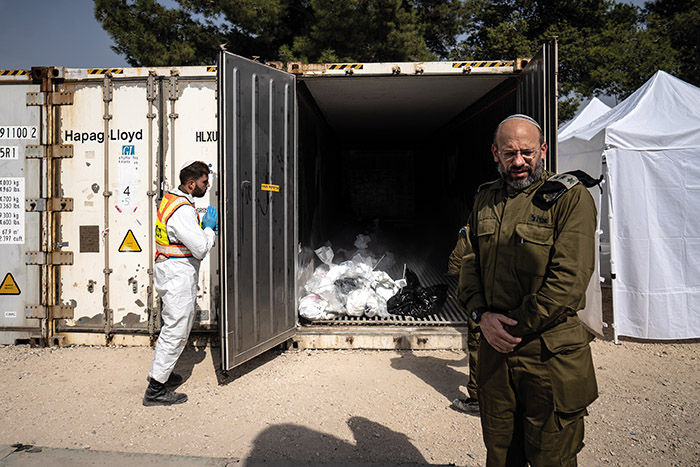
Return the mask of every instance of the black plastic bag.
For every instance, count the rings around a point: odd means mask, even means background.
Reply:
[[[334,284],[342,295],[346,295],[356,289],[360,287],[356,278],[350,277],[344,277],[346,278],[337,279]]]
[[[388,300],[387,305],[388,312],[391,314],[409,316],[416,318],[423,318],[438,313],[442,308],[446,300],[448,286],[445,284],[439,284],[427,287],[421,287],[417,276],[410,269],[406,268],[405,275],[407,285]]]

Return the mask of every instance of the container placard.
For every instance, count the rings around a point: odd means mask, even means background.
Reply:
[[[37,139],[39,135],[38,134],[38,126],[0,126],[0,140],[4,140],[7,139],[11,140],[32,139]]]
[[[0,160],[17,160],[18,158],[19,150],[19,146],[8,146],[0,145]]]
[[[135,151],[135,145],[131,144],[126,144],[121,146],[121,152],[118,159],[118,204],[122,210],[127,210],[131,211],[136,208],[131,192],[137,188],[139,161],[138,156]]]
[[[25,179],[22,177],[9,177],[5,178],[0,178],[0,244],[23,244],[25,233],[25,209],[24,205],[25,195]]]

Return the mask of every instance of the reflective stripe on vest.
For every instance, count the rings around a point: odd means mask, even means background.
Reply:
[[[155,230],[156,253],[155,254],[156,260],[160,254],[167,258],[174,257],[192,257],[193,255],[184,244],[171,242],[167,233],[167,222],[171,215],[179,208],[184,205],[191,205],[194,209],[194,204],[190,203],[186,197],[167,192],[164,196],[158,208]],[[198,219],[200,214],[196,210]]]

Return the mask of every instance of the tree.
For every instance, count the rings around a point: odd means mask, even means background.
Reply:
[[[115,42],[114,51],[124,55],[131,66],[202,65],[215,63],[220,44],[227,44],[228,49],[245,56],[260,56],[272,59],[276,57],[279,48],[307,28],[312,18],[309,2],[301,0],[262,0],[258,1],[242,0],[177,0],[181,8],[166,8],[155,0],[95,0],[95,16]]]
[[[258,56],[268,60],[301,60],[311,62],[343,61],[422,60],[445,58],[456,43],[456,37],[463,29],[461,18],[464,3],[459,0],[336,0],[176,0],[180,8],[166,8],[155,0],[95,0],[95,16],[115,42],[114,51],[125,56],[132,66],[211,64],[215,61],[219,44],[226,43],[227,49],[244,56]]]
[[[472,0],[472,20],[465,39],[455,51],[467,55],[460,58],[498,59],[533,56],[548,37],[557,36],[559,43],[559,93],[561,97],[559,113],[561,120],[567,120],[573,116],[581,100],[599,94],[611,95],[621,99],[627,97],[660,68],[672,72],[678,68],[677,57],[667,38],[646,29],[639,9],[635,6],[607,0],[497,0],[490,2],[483,0]]]
[[[700,86],[700,0],[658,0],[645,3],[646,23],[650,34],[659,37],[667,37],[679,58],[677,77],[697,86]]]

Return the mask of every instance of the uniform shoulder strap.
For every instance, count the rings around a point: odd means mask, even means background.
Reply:
[[[500,179],[497,179],[487,182],[484,183],[479,186],[477,190],[477,193],[490,186],[497,182]]]
[[[588,188],[599,185],[603,179],[602,174],[599,179],[595,179],[586,173],[580,170],[575,170],[560,174],[556,174],[548,179],[543,184],[536,192],[533,198],[533,204],[537,207],[543,210],[548,210],[555,204],[557,200],[579,183]]]

